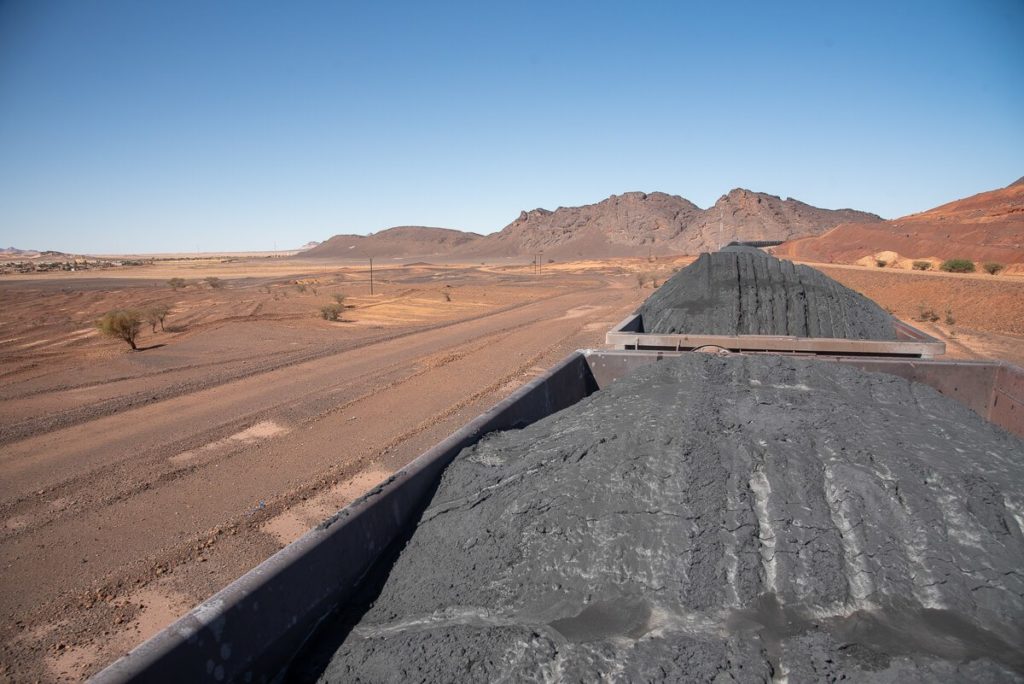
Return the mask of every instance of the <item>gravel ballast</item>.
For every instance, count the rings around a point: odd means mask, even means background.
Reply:
[[[642,316],[643,332],[661,334],[745,335],[780,335],[801,337],[876,340],[896,340],[896,332],[890,315],[869,299],[812,268],[776,258],[750,248],[703,254],[692,264],[680,270],[647,299],[637,312]]]
[[[694,354],[658,362],[525,429],[491,434],[456,458],[366,614],[343,616],[332,628],[333,645],[320,681],[771,681],[1024,681],[1024,461],[1024,443],[924,385],[821,361],[773,356],[725,357]]]

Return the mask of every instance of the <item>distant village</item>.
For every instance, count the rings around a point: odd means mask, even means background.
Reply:
[[[37,257],[0,261],[0,275],[7,274],[22,274],[38,272],[54,272],[61,271],[72,272],[88,270],[100,270],[119,267],[151,265],[152,260],[107,259],[101,258],[72,256],[60,253],[48,254],[44,252]]]

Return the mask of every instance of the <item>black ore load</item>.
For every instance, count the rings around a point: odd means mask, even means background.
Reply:
[[[366,611],[346,615],[326,633],[329,648],[300,666],[323,682],[583,681],[810,682],[1024,681],[1024,443],[927,386],[822,361],[784,357],[691,355],[658,362],[525,429],[491,434],[456,457],[397,561],[377,574],[382,586]]]
[[[871,300],[849,289],[815,269],[775,258],[757,250],[748,249],[703,254],[691,265],[682,269],[646,300],[637,312],[642,316],[643,332],[660,334],[767,335],[868,340],[896,340],[896,335],[891,316]]]

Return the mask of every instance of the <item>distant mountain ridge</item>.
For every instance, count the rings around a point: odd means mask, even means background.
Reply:
[[[363,259],[371,257],[415,257],[450,254],[457,249],[482,237],[478,234],[445,228],[418,226],[398,226],[367,235],[336,235],[316,246],[302,252],[299,256],[307,258],[352,258]]]
[[[590,205],[526,211],[500,231],[486,236],[449,229],[404,226],[388,229],[369,236],[338,235],[303,253],[303,257],[364,258],[369,256],[400,257],[443,255],[464,258],[543,255],[547,258],[595,258],[673,254],[692,254],[715,249],[732,240],[783,240],[820,234],[843,222],[881,222],[880,216],[850,209],[831,210],[818,208],[798,201],[737,188],[723,196],[706,211],[683,197],[660,192],[627,192]]]

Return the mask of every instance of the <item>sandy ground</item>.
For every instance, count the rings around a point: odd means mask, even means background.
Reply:
[[[539,275],[523,264],[375,264],[375,294],[369,295],[367,266],[302,262],[278,258],[211,258],[105,271],[0,278],[0,475],[0,680],[80,680],[121,655],[576,348],[602,346],[604,334],[652,292],[637,287],[638,274],[652,274],[660,281],[690,259],[624,260],[547,264]],[[979,279],[834,268],[827,272],[914,323],[946,338],[952,356],[990,356],[1024,362],[1024,280]],[[171,305],[165,331],[143,329],[139,353],[94,331],[92,321],[110,308]],[[956,323],[918,323],[912,318],[922,302],[941,313],[952,306]],[[327,322],[316,315],[337,294],[347,295],[342,322]],[[173,276],[190,281],[182,290],[167,286]],[[220,288],[204,283],[210,276],[222,279]]]

